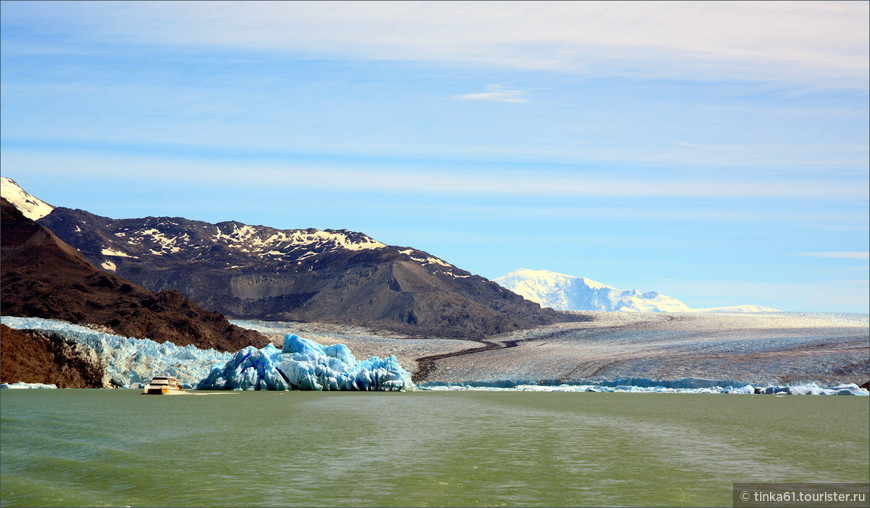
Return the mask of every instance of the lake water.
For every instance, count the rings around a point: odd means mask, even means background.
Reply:
[[[4,506],[286,506],[291,505],[346,506],[653,505],[730,506],[732,482],[870,482],[870,401],[867,397],[769,396],[685,394],[473,392],[356,393],[327,392],[203,392],[172,396],[146,397],[133,390],[3,390],[2,395],[2,453],[0,457],[0,503]]]

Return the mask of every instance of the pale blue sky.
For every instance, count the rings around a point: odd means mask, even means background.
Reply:
[[[633,3],[545,2],[419,3],[67,3],[1,2],[2,173],[51,204],[79,208],[114,218],[167,215],[212,221],[233,220],[282,228],[344,228],[361,231],[385,243],[417,247],[479,275],[494,278],[518,268],[548,269],[628,288],[662,291],[695,307],[756,304],[796,311],[868,312],[869,173],[868,2]]]

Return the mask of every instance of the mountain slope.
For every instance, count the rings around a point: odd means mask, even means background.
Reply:
[[[410,248],[385,245],[361,233],[344,230],[280,230],[264,226],[253,226],[233,221],[214,224],[181,218],[155,217],[116,220],[77,210],[59,207],[39,221],[95,264],[153,290],[177,289],[206,308],[234,317],[273,320],[321,321],[379,327],[410,334],[479,339],[489,335],[577,318],[563,315],[526,300],[483,277],[475,276],[425,252]]]
[[[15,206],[4,198],[2,202],[2,274],[0,281],[3,314],[58,319],[74,323],[104,325],[126,336],[152,339],[157,342],[170,341],[178,345],[192,344],[202,348],[213,348],[225,351],[236,351],[248,345],[265,346],[269,340],[258,333],[233,326],[221,314],[205,311],[177,291],[165,291],[156,294],[113,274],[105,272],[93,266],[86,258],[47,229],[24,216]]]
[[[655,292],[640,292],[636,290],[622,290],[584,278],[561,274],[545,270],[536,270],[521,269],[494,280],[498,283],[532,301],[539,303],[543,306],[563,310],[625,311],[630,312],[691,312],[690,308],[677,299]]]

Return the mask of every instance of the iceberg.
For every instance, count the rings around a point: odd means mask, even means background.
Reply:
[[[365,361],[357,361],[344,344],[325,346],[293,334],[286,334],[281,350],[270,344],[260,350],[250,346],[236,353],[229,361],[215,366],[207,377],[195,386],[199,390],[323,390],[395,391],[415,389],[410,374],[401,367],[394,356],[383,359],[374,356]]]

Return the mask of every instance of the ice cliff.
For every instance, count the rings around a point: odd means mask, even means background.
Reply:
[[[250,346],[234,354],[221,352],[211,349],[199,349],[191,345],[181,347],[169,342],[160,344],[148,339],[130,338],[97,331],[87,327],[49,319],[2,316],[2,323],[16,329],[27,329],[54,332],[88,346],[96,352],[113,384],[126,387],[138,383],[146,383],[156,375],[174,375],[182,385],[202,389],[278,390],[345,390],[392,391],[413,388],[410,374],[402,368],[394,356],[383,359],[375,357],[362,361],[357,361],[346,346],[339,344],[324,347],[312,341],[290,334],[286,336],[281,351],[269,344],[260,350]]]
[[[332,390],[395,391],[414,388],[410,374],[401,367],[394,356],[383,359],[374,356],[365,361],[357,361],[346,346],[339,344],[324,347],[310,340],[287,333],[281,350],[269,345],[259,350],[253,347],[248,347],[240,351],[224,364],[215,366],[209,375],[197,385],[197,389],[215,390],[228,389],[257,390]]]
[[[97,354],[113,384],[119,386],[128,386],[134,383],[146,383],[155,375],[167,375],[176,376],[181,384],[191,386],[206,376],[214,365],[228,361],[233,354],[209,349],[199,349],[191,345],[180,347],[170,342],[158,343],[148,339],[136,339],[102,332],[83,326],[57,320],[6,316],[2,316],[2,323],[12,328],[23,330],[27,329],[54,332],[92,348]]]

